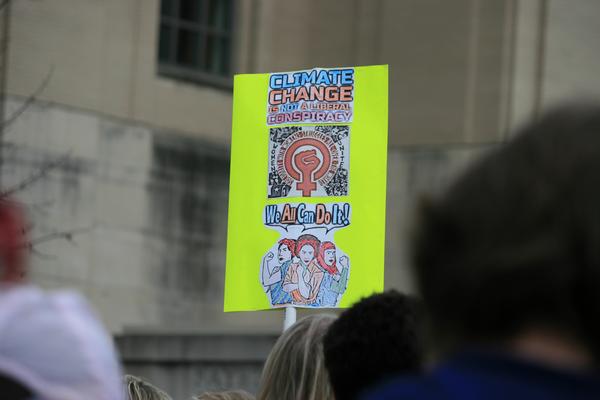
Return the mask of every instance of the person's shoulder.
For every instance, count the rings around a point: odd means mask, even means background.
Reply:
[[[366,392],[361,398],[361,400],[422,400],[443,399],[435,388],[432,382],[427,382],[427,378],[419,377],[402,377],[390,381]]]

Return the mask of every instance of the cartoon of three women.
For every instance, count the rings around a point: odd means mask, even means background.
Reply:
[[[295,239],[280,239],[278,247],[278,259],[279,265],[271,266],[270,262],[275,257],[271,251],[263,258],[262,283],[266,292],[270,292],[270,298],[272,305],[293,305],[323,307],[335,307],[340,296],[345,290],[348,281],[349,267],[348,257],[343,256],[336,262],[336,246],[331,242],[326,241],[321,243],[316,236],[308,234],[304,234]]]

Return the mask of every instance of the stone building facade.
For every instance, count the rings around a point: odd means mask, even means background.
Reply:
[[[282,324],[280,312],[222,313],[232,92],[230,74],[293,70],[319,66],[390,64],[390,105],[386,255],[386,287],[415,292],[406,258],[405,241],[415,203],[423,195],[440,190],[452,177],[484,152],[506,140],[512,129],[556,102],[575,96],[597,96],[600,84],[595,75],[600,68],[600,52],[595,50],[600,4],[593,0],[301,0],[215,0],[211,1],[161,0],[14,0],[0,11],[3,51],[1,63],[2,108],[6,120],[36,92],[35,101],[3,131],[1,183],[5,188],[27,178],[40,167],[67,154],[68,159],[44,178],[17,195],[27,207],[35,238],[69,229],[78,232],[71,241],[58,239],[40,244],[32,256],[31,280],[47,288],[74,287],[87,295],[119,342],[127,371],[146,376],[182,400],[195,391],[225,387],[256,388],[261,365]]]

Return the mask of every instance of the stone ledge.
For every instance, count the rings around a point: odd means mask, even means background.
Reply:
[[[264,362],[277,339],[277,335],[261,334],[140,334],[121,334],[115,337],[116,344],[120,352],[124,364],[141,363],[185,363],[208,362],[233,362],[237,363],[258,362]]]

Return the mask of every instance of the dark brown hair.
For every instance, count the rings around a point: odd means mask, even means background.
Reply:
[[[439,198],[430,200],[422,206],[413,249],[413,259],[421,292],[433,323],[433,332],[446,350],[467,344],[501,342],[530,326],[549,327],[576,337],[599,357],[598,345],[600,314],[600,187],[600,107],[587,105],[573,105],[556,109],[526,127],[511,141],[485,157],[466,172]]]
[[[324,338],[324,346],[325,362],[336,399],[350,400],[361,398],[362,392],[375,385],[400,374],[416,374],[420,372],[422,364],[421,329],[421,318],[419,306],[415,299],[392,290],[384,293],[376,294],[362,299],[340,315],[333,323]]]

